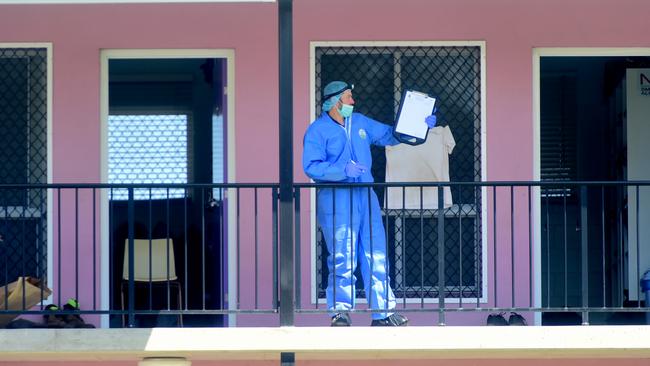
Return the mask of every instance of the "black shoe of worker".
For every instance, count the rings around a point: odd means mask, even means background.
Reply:
[[[395,313],[383,319],[379,319],[373,320],[372,319],[371,326],[406,326],[408,323],[408,319],[404,316]]]
[[[331,326],[350,326],[351,324],[351,319],[348,313],[337,313],[336,315],[332,317],[331,324]]]

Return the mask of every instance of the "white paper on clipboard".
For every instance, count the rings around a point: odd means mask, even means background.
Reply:
[[[406,91],[399,115],[396,124],[395,131],[399,133],[421,139],[425,139],[429,128],[425,122],[425,118],[432,114],[436,99],[426,94],[414,91]]]

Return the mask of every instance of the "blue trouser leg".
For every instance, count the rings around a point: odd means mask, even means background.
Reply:
[[[390,286],[388,271],[388,265],[386,257],[386,241],[385,232],[380,209],[377,197],[373,189],[369,188],[361,188],[362,192],[361,203],[361,221],[359,237],[360,237],[359,243],[361,272],[364,280],[364,286],[370,309],[383,309],[385,310],[394,309],[396,304],[394,294]],[[371,314],[373,319],[381,319],[391,315],[393,312],[380,312]]]
[[[325,240],[329,254],[327,262],[329,271],[327,294],[328,309],[351,310],[355,303],[355,278],[354,273],[357,263],[357,255],[359,255],[361,268],[367,299],[371,308],[389,310],[395,308],[395,298],[389,282],[386,254],[385,232],[377,197],[371,188],[343,188],[334,190],[325,188],[318,193],[318,218]],[[389,311],[372,314],[373,319],[381,319],[393,314]]]
[[[327,261],[329,271],[328,286],[326,290],[328,309],[333,310],[349,310],[354,308],[355,298],[355,285],[356,279],[354,275],[357,262],[357,251],[360,220],[356,193],[350,200],[350,188],[341,188],[339,189],[320,189],[318,196],[318,218],[329,254]],[[331,315],[337,312],[332,311]]]

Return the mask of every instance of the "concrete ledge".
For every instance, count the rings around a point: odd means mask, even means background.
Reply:
[[[420,327],[386,328],[357,327],[343,328],[317,327],[239,328],[182,328],[126,329],[34,329],[0,330],[0,361],[52,361],[75,360],[97,361],[114,360],[137,360],[146,357],[176,356],[196,360],[223,360],[279,360],[280,352],[295,352],[297,359],[413,359],[560,358],[650,358],[650,326],[492,327]]]

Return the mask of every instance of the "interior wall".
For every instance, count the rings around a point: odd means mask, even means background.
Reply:
[[[650,180],[650,171],[648,161],[650,154],[650,106],[650,68],[638,69],[627,69],[626,79],[627,91],[627,170],[628,180],[639,180],[646,181]],[[639,186],[628,189],[628,226],[629,250],[628,254],[629,262],[628,266],[629,270],[628,280],[631,300],[644,299],[644,295],[639,296],[639,280],[643,278],[644,272],[650,270],[650,251],[647,244],[650,240],[650,227],[647,223],[650,218],[650,186]]]

